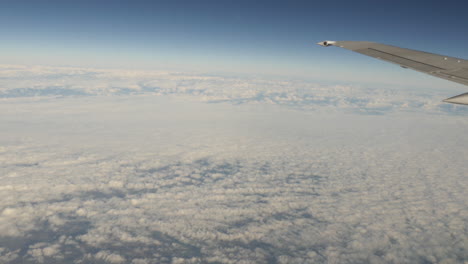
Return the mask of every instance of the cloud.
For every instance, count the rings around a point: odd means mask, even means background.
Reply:
[[[8,98],[0,106],[0,172],[0,263],[326,263],[361,262],[382,263],[453,263],[467,261],[466,172],[468,168],[466,138],[468,123],[463,116],[426,113],[419,111],[398,111],[383,117],[339,110],[328,112],[293,107],[289,104],[269,102],[273,95],[264,91],[261,99],[233,105],[234,99],[258,97],[258,92],[247,85],[245,80],[226,80],[235,84],[230,91],[226,86],[210,98],[226,97],[230,103],[207,104],[204,97],[225,81],[219,77],[189,77],[163,73],[168,79],[164,89],[185,91],[163,96],[155,92],[122,96],[69,96],[36,100]],[[296,83],[272,82],[268,84],[293,91],[285,94],[275,94],[277,101],[295,102],[307,98],[307,88],[301,96],[295,95]],[[325,108],[329,109],[332,91],[318,89]],[[153,73],[127,73],[126,77],[154,81]],[[33,76],[51,75],[59,69],[38,68]],[[338,100],[333,109],[344,109],[353,103]],[[201,94],[186,91],[204,82]],[[104,71],[98,74],[118,76],[121,71]],[[22,73],[15,68],[9,74],[19,79]],[[350,88],[336,88],[351,94],[359,93]],[[391,107],[385,103],[376,103],[381,108]],[[259,88],[264,81],[253,81]]]
[[[398,87],[361,87],[350,85],[322,85],[311,82],[298,80],[273,80],[253,78],[241,78],[190,74],[175,72],[147,71],[134,71],[76,68],[33,66],[22,66],[0,65],[0,99],[36,98],[127,95],[159,95],[188,96],[195,100],[213,103],[252,104],[274,104],[296,109],[314,111],[343,111],[364,114],[379,115],[398,112],[428,112],[442,114],[466,114],[467,108],[440,102],[445,98],[451,95],[444,90],[437,91],[431,90],[414,90]]]

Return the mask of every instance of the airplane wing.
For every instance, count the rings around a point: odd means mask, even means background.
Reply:
[[[397,47],[378,43],[361,41],[323,41],[316,44],[327,47],[330,46],[335,46],[343,48],[369,56],[396,64],[404,68],[408,68],[435,76],[444,79],[466,85],[468,85],[468,61],[463,59],[440,55],[414,50]],[[468,93],[464,93],[444,100],[444,102],[468,105]]]

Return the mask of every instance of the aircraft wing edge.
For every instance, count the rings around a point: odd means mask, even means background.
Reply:
[[[417,71],[428,74],[432,76],[455,82],[461,84],[468,85],[468,79],[465,75],[468,70],[466,67],[468,61],[461,59],[435,54],[419,51],[401,48],[374,42],[360,41],[332,41],[328,40],[326,41],[318,42],[317,44],[324,47],[335,46],[343,48],[365,55],[399,65],[404,68],[408,68]],[[409,56],[399,56],[397,52],[387,52],[383,51],[378,47],[383,47],[397,50],[398,51],[405,51],[417,54],[419,56],[437,57],[449,64],[449,62],[456,65],[452,68],[443,67],[418,60],[413,59]],[[444,102],[456,104],[468,105],[468,93],[463,94],[448,98],[442,101]],[[463,71],[462,75],[456,73],[461,71]]]

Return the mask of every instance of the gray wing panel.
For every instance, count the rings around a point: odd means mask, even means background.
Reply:
[[[441,78],[462,84],[468,85],[468,61],[463,59],[440,55],[419,51],[392,46],[373,42],[355,41],[324,41],[317,44],[324,46],[336,46],[347,49],[369,56],[397,64],[405,68],[409,68]]]

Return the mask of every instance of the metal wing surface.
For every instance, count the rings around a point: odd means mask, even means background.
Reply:
[[[323,41],[316,44],[327,47],[332,46],[340,47],[372,57],[400,65],[405,68],[408,68],[461,84],[468,85],[468,61],[463,59],[446,56],[388,45],[378,43],[361,41]],[[445,102],[460,104],[468,104],[468,93],[446,99]]]

